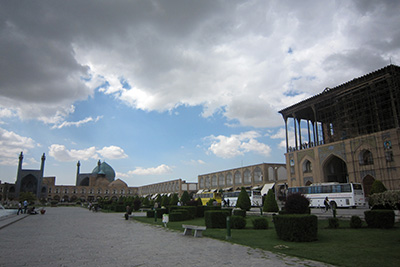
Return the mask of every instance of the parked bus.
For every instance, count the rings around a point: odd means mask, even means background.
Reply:
[[[219,205],[221,205],[222,199],[221,193],[215,192],[202,192],[194,195],[194,197],[195,199],[200,198],[202,202],[202,205],[206,205],[209,201],[211,199],[212,199],[216,200]]]
[[[366,204],[363,189],[361,184],[357,183],[325,183],[321,184],[313,184],[309,186],[297,187],[288,187],[288,194],[300,193],[310,200],[310,207],[324,207],[324,199],[328,197],[331,207],[364,207]]]
[[[224,192],[223,195],[223,200],[226,206],[228,206],[235,207],[237,202],[238,197],[240,193],[240,191],[234,191],[232,192]],[[251,206],[256,206],[258,207],[262,205],[262,198],[260,190],[246,190],[249,196],[251,202]]]

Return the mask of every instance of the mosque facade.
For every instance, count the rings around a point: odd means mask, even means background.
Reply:
[[[16,182],[14,184],[8,183],[0,183],[0,201],[3,202],[18,200],[21,192],[30,192],[37,196],[39,200],[63,202],[90,201],[95,201],[99,199],[105,199],[116,200],[121,197],[138,196],[149,197],[153,197],[159,194],[169,194],[176,193],[180,196],[185,191],[192,192],[196,192],[198,188],[196,183],[189,183],[181,179],[177,179],[143,186],[135,187],[128,186],[123,180],[116,178],[116,174],[114,170],[108,163],[99,161],[90,173],[80,173],[81,164],[78,160],[75,185],[56,185],[56,177],[52,176],[44,177],[45,154],[42,155],[40,169],[36,170],[32,169],[22,169],[23,157],[22,151],[19,158]]]

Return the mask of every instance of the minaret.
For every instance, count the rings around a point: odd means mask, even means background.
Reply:
[[[21,152],[19,157],[18,172],[18,174],[20,170],[22,170],[23,155],[23,152]]]
[[[44,164],[46,157],[45,158],[45,153],[43,153],[41,160],[41,167],[40,170],[43,178],[44,168]]]
[[[80,170],[80,164],[81,166],[80,161],[78,161],[77,164],[76,180],[76,185],[77,187],[79,183],[79,179],[78,181],[79,178]]]

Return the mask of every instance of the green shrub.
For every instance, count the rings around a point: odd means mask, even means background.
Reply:
[[[158,208],[156,209],[157,213],[157,218],[162,218],[162,215],[168,213],[168,210],[165,208]]]
[[[148,210],[146,213],[146,217],[149,218],[154,218],[155,212],[154,210]]]
[[[226,228],[226,217],[229,216],[229,211],[221,210],[209,210],[204,212],[205,224],[207,228]]]
[[[133,202],[133,208],[136,212],[137,211],[139,210],[141,206],[141,202],[139,198],[135,198],[135,200]]]
[[[247,210],[247,211],[251,209],[251,203],[250,198],[245,188],[243,187],[242,187],[237,200],[236,207],[241,208],[239,209]]]
[[[244,229],[246,226],[246,219],[242,216],[235,216],[235,215],[230,217],[231,224],[231,228],[234,229]]]
[[[126,210],[126,206],[122,205],[114,205],[112,208],[113,211],[118,212],[125,212]]]
[[[287,196],[286,202],[285,205],[285,209],[288,214],[309,214],[310,212],[309,205],[309,201],[306,197],[299,193],[295,193]]]
[[[169,213],[170,213],[176,210],[184,210],[188,212],[188,219],[194,219],[196,216],[196,207],[190,206],[170,206],[168,207]]]
[[[377,207],[385,207],[385,209],[400,209],[400,190],[390,190],[380,193],[375,193],[369,197],[369,203],[373,208],[374,209],[380,209]]]
[[[339,222],[338,218],[329,218],[328,221],[328,227],[334,229],[340,228],[339,227]]]
[[[186,210],[173,210],[169,215],[169,221],[173,222],[176,221],[183,221],[187,219],[188,213]]]
[[[355,215],[354,214],[351,218],[350,223],[350,227],[356,229],[361,228],[362,226],[362,221],[360,217]]]
[[[171,205],[177,205],[178,201],[179,203],[179,198],[177,193],[174,193],[171,198],[169,204],[169,205],[173,206]]]
[[[233,215],[238,216],[246,217],[246,210],[243,210],[239,209],[241,210],[235,209],[237,210],[233,210]]]
[[[318,225],[318,221],[317,216],[313,215],[293,214],[289,214],[287,215],[275,215],[273,218],[275,229],[279,238],[285,241],[308,242],[317,240]]]
[[[206,206],[212,207],[213,205],[214,207],[214,203],[215,199],[210,199],[206,204]]]
[[[256,229],[268,229],[268,220],[266,218],[258,217],[260,218],[256,218],[252,220],[253,228]]]
[[[279,210],[278,204],[277,203],[275,197],[274,191],[271,189],[269,189],[264,201],[263,210],[265,212],[278,212]]]
[[[191,200],[188,192],[186,191],[184,191],[180,199],[180,201],[181,201],[183,205],[187,205],[190,200]]]
[[[387,191],[387,190],[383,183],[379,180],[375,180],[372,184],[370,192],[370,195],[377,193],[381,193]]]
[[[367,222],[368,227],[373,228],[383,228],[387,229],[393,227],[395,222],[395,215],[393,210],[370,210],[364,212],[365,218],[366,224]]]
[[[199,205],[200,206],[195,206],[196,208],[196,217],[200,218],[204,217],[205,206]]]

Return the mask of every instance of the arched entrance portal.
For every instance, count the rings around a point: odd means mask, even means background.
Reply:
[[[348,181],[347,176],[348,178],[347,166],[345,162],[343,160],[336,156],[332,155],[325,163],[323,167],[324,178],[324,182],[332,182],[345,183]]]
[[[89,177],[85,177],[81,182],[79,185],[82,186],[89,186]]]
[[[371,175],[368,175],[364,177],[363,181],[363,185],[365,197],[369,196],[370,190],[371,192],[372,185],[375,180]]]
[[[20,192],[30,192],[36,195],[38,183],[36,177],[32,176],[34,175],[29,174],[22,179],[21,183],[21,187]]]

